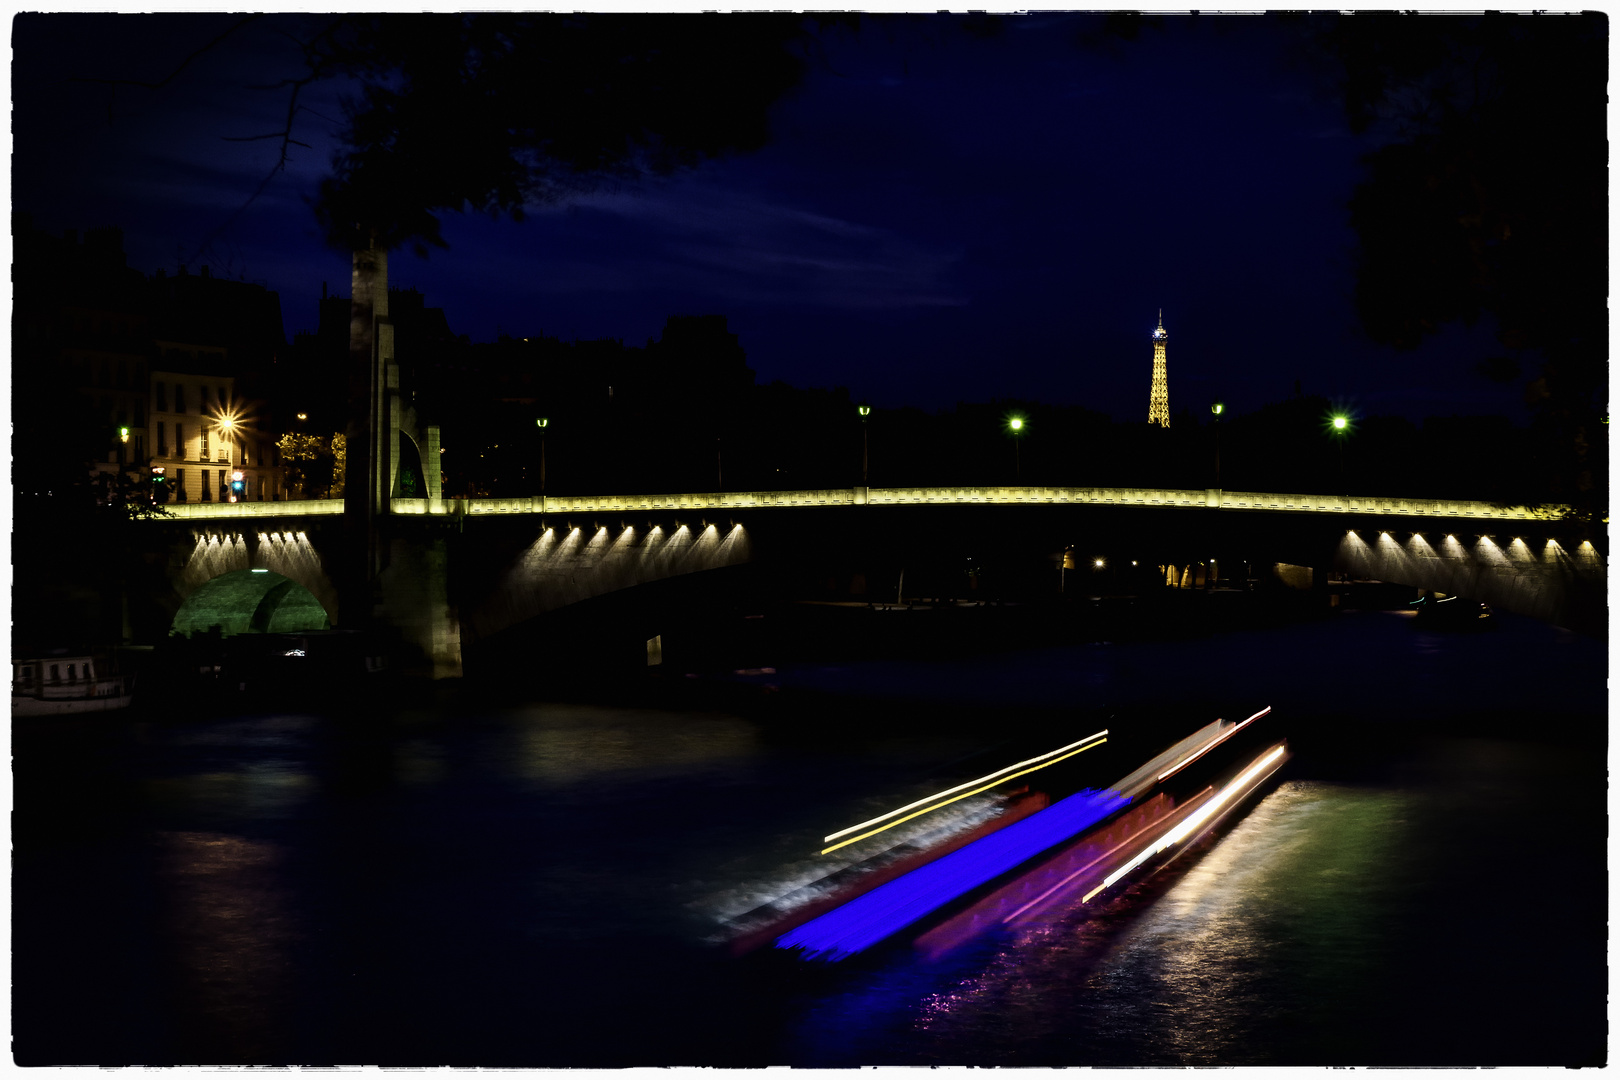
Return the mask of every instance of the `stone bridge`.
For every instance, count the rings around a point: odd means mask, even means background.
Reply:
[[[392,499],[377,517],[380,566],[366,595],[340,589],[335,557],[344,529],[344,501],[179,505],[153,525],[171,536],[161,587],[155,588],[158,615],[182,630],[220,623],[227,633],[309,623],[316,605],[333,627],[382,623],[417,654],[421,668],[437,677],[460,675],[463,650],[559,608],[660,581],[762,561],[791,564],[842,582],[849,594],[893,588],[889,574],[971,547],[1050,572],[1053,551],[1182,567],[1197,562],[1288,564],[1475,597],[1501,608],[1594,634],[1607,633],[1605,555],[1551,515],[1472,502],[1199,490],[1050,487],[950,487],[492,499]]]

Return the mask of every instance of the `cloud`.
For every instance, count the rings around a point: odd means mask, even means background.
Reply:
[[[952,275],[964,257],[958,246],[919,240],[891,230],[753,196],[702,181],[673,184],[649,191],[600,193],[577,200],[569,208],[549,212],[555,223],[566,230],[568,217],[607,216],[631,225],[640,249],[640,270],[668,283],[713,293],[717,299],[850,309],[914,308],[965,304],[968,297]],[[599,275],[586,275],[579,280],[599,279]]]

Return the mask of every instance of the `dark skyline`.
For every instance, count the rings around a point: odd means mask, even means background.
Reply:
[[[882,408],[1019,398],[1098,409],[1123,420],[1146,419],[1154,320],[1165,310],[1172,412],[1203,414],[1218,396],[1240,414],[1303,389],[1364,415],[1502,414],[1523,421],[1522,382],[1491,383],[1473,369],[1496,348],[1489,319],[1447,326],[1412,352],[1372,344],[1359,329],[1352,299],[1356,239],[1346,208],[1367,154],[1390,132],[1351,133],[1333,75],[1309,63],[1299,27],[1269,16],[1166,16],[1131,40],[1099,35],[1100,17],[1041,13],[1006,18],[990,37],[964,31],[961,19],[866,20],[857,31],[830,30],[802,85],[773,108],[770,144],[677,175],[531,209],[525,222],[446,214],[447,251],[391,257],[391,284],[419,289],[459,333],[481,342],[502,333],[646,343],[672,314],[724,314],[761,382],[844,387]],[[277,290],[288,335],[313,327],[322,285],[347,293],[348,258],[324,246],[309,203],[333,149],[344,84],[314,84],[303,95],[289,167],[249,201],[276,161],[276,140],[226,141],[280,129],[286,92],[261,88],[293,72],[298,58],[282,33],[297,16],[270,16],[236,30],[159,89],[74,79],[159,80],[238,19],[234,16],[43,15],[14,19],[15,156],[13,206],[50,232],[118,224],[136,270],[203,266]]]

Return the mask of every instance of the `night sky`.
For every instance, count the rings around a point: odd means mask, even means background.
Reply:
[[[523,223],[449,214],[446,251],[392,256],[391,285],[417,287],[459,333],[484,342],[501,333],[646,343],[672,314],[725,314],[760,381],[847,388],[881,408],[1017,398],[1090,407],[1124,420],[1146,419],[1155,315],[1165,311],[1172,413],[1223,400],[1239,414],[1291,395],[1296,384],[1364,415],[1502,414],[1524,420],[1520,385],[1491,383],[1472,370],[1493,346],[1490,326],[1451,327],[1413,353],[1373,345],[1359,332],[1350,300],[1356,243],[1345,210],[1366,153],[1389,133],[1350,134],[1330,75],[1305,60],[1293,28],[1267,16],[1166,16],[1159,27],[1105,49],[1075,43],[1098,17],[1038,12],[1006,20],[1003,34],[985,40],[937,17],[832,32],[803,85],[775,108],[771,144],[673,177],[534,209]],[[185,265],[264,284],[280,294],[287,335],[313,328],[323,281],[347,294],[348,258],[323,246],[309,202],[329,160],[347,86],[321,83],[304,94],[291,166],[248,203],[276,161],[276,141],[225,141],[280,129],[287,94],[264,87],[299,70],[280,15],[241,28],[158,90],[74,79],[159,80],[238,17],[211,15],[51,15],[14,18],[14,206],[49,231],[121,225],[131,266],[147,273]]]

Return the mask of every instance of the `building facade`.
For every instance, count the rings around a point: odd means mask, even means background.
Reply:
[[[151,373],[148,411],[152,453],[150,463],[156,492],[163,501],[182,502],[270,501],[284,498],[282,470],[275,462],[274,437],[257,430],[237,395],[234,377],[206,372],[224,370],[228,359],[225,348],[157,341],[158,365]]]

